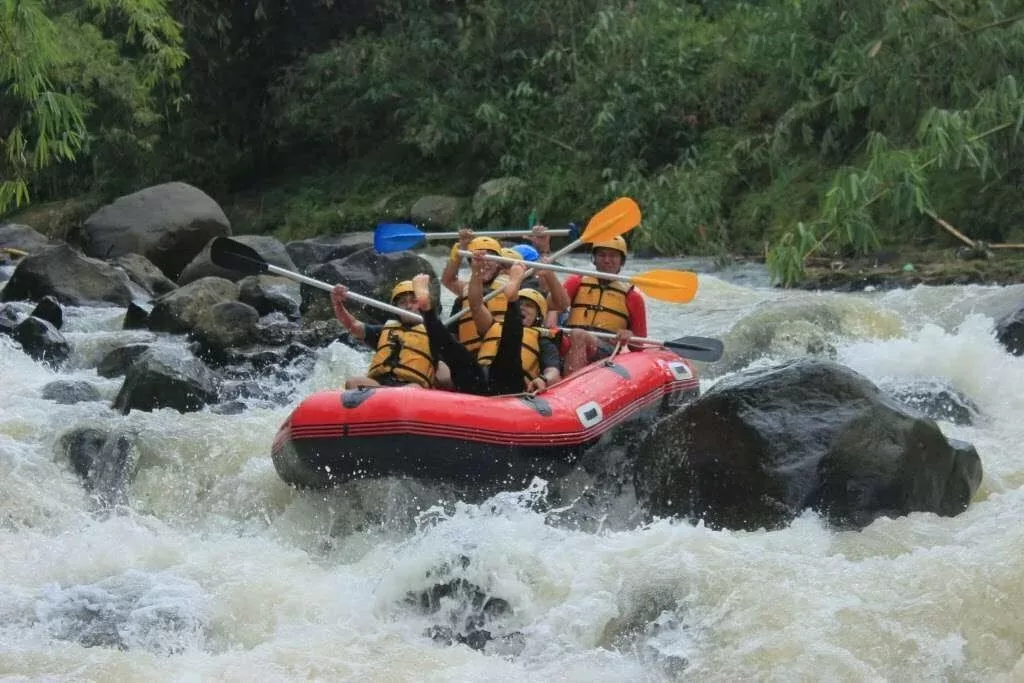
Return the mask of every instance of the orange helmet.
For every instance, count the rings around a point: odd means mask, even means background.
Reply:
[[[468,250],[473,251],[481,250],[490,251],[496,254],[500,254],[502,249],[500,243],[492,237],[480,236],[472,239],[468,245]]]
[[[410,294],[414,292],[412,280],[405,280],[397,283],[391,291],[391,303],[393,304],[401,295],[409,293]]]
[[[626,241],[621,236],[617,236],[609,240],[593,243],[591,247],[591,251],[602,248],[612,249],[621,253],[624,260],[628,255],[628,247]]]
[[[538,309],[538,320],[535,324],[543,325],[543,321],[547,313],[547,303],[546,298],[542,293],[535,289],[529,288],[520,289],[519,296],[528,300],[536,305]]]

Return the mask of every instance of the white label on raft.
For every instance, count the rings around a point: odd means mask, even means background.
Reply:
[[[670,362],[668,366],[676,380],[682,380],[693,379],[693,372],[687,364],[679,362]]]
[[[603,413],[600,405],[596,401],[592,401],[577,407],[576,411],[577,415],[583,427],[588,428],[600,423],[603,419]]]

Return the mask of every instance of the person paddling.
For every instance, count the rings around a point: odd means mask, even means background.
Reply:
[[[630,283],[602,279],[591,276],[571,275],[563,284],[571,300],[566,327],[575,328],[567,337],[570,345],[565,349],[564,372],[567,376],[593,361],[610,356],[615,348],[612,343],[595,337],[590,331],[609,332],[617,334],[616,344],[627,344],[632,336],[647,337],[646,305],[642,295]],[[624,239],[618,236],[610,240],[595,243],[592,247],[592,261],[597,271],[613,274],[620,273],[628,255],[628,248]]]
[[[412,281],[418,307],[423,318],[432,354],[447,364],[455,390],[481,395],[496,395],[541,390],[560,379],[557,348],[544,334],[545,330],[539,327],[546,312],[546,300],[537,290],[519,289],[527,267],[518,262],[510,268],[503,291],[508,307],[502,322],[492,321],[482,336],[482,343],[477,353],[471,352],[443,325],[432,306],[429,295],[429,275],[419,274]],[[470,283],[470,295],[476,305],[471,319],[476,326],[483,323],[482,313],[488,313],[482,302],[483,264],[488,262],[479,255],[475,258]]]
[[[356,319],[344,306],[349,291],[344,285],[336,285],[331,292],[331,299],[335,314],[340,323],[355,337],[376,350],[366,376],[353,377],[346,380],[345,389],[351,389],[367,386],[400,386],[408,384],[416,384],[425,388],[436,386],[439,363],[431,352],[426,330],[423,324],[401,315],[398,320],[390,320],[383,325],[367,324]],[[398,283],[391,291],[391,304],[414,313],[417,307],[412,281],[406,280]],[[447,368],[442,367],[440,375],[447,376]]]

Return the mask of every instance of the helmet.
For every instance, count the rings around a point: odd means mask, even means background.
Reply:
[[[468,245],[468,250],[473,251],[480,250],[491,251],[496,254],[500,254],[502,248],[498,240],[491,237],[481,236],[472,239]]]
[[[524,260],[522,254],[518,251],[514,249],[510,248],[502,248],[500,252],[500,256],[510,259],[519,260]]]
[[[612,249],[621,253],[624,261],[628,254],[628,247],[626,241],[621,236],[617,236],[609,240],[593,243],[591,247],[591,251],[601,248],[605,248]]]
[[[512,249],[518,253],[522,258],[523,260],[531,262],[538,260],[540,256],[536,249],[532,246],[527,244],[520,244],[514,246]]]
[[[535,289],[529,288],[520,289],[519,296],[528,300],[537,306],[539,313],[539,324],[543,324],[543,320],[546,316],[547,312],[547,303],[546,298],[542,293]]]
[[[392,290],[390,299],[393,304],[397,298],[404,294],[414,292],[412,280],[405,280],[396,284]]]

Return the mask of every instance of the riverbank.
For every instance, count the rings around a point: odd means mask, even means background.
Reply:
[[[999,249],[989,251],[988,258],[970,258],[970,254],[955,248],[919,249],[891,250],[868,257],[824,259],[812,259],[806,268],[807,278],[797,288],[809,290],[858,291],[869,288],[878,289],[910,288],[919,285],[966,285],[971,284],[1006,285],[1024,282],[1024,250]]]

